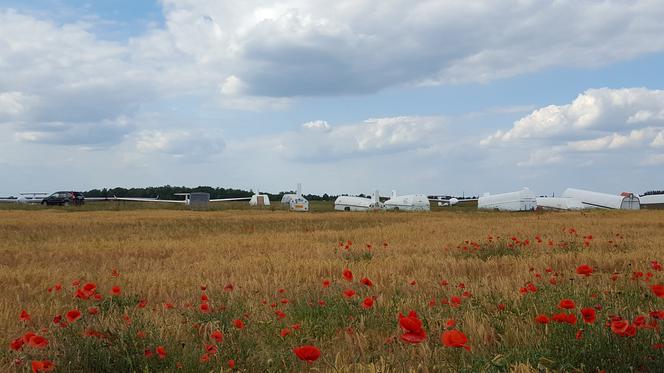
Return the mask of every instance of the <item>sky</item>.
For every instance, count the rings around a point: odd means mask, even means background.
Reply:
[[[0,196],[68,189],[170,185],[230,187],[274,192],[291,190],[301,181],[304,193],[355,194],[373,191],[457,195],[509,192],[527,186],[539,195],[560,194],[567,186],[610,193],[664,190],[664,22],[664,5],[658,0],[555,1],[357,0],[322,1],[130,0],[0,0]]]

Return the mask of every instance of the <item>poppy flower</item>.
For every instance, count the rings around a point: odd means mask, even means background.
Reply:
[[[31,364],[32,369],[33,373],[42,372],[49,372],[54,370],[55,369],[55,365],[52,361],[44,360],[42,361],[32,361]]]
[[[223,339],[223,334],[221,331],[217,330],[216,330],[211,333],[210,337],[216,341],[217,343],[221,343]]]
[[[280,335],[282,338],[285,337],[291,333],[291,329],[287,327],[285,327],[280,331]]]
[[[664,297],[664,285],[658,284],[650,286],[650,287],[653,293],[659,298],[660,298]]]
[[[363,300],[362,305],[362,307],[365,309],[370,309],[373,307],[374,301],[372,297],[367,297]]]
[[[584,322],[587,323],[591,324],[595,322],[596,318],[596,312],[594,308],[582,308],[581,311],[582,317]]]
[[[586,264],[584,264],[577,267],[576,272],[577,274],[582,275],[587,277],[591,275],[593,272],[593,268]]]
[[[207,354],[214,355],[218,352],[218,348],[216,345],[212,344],[206,344],[205,346],[205,350]]]
[[[410,331],[405,333],[400,336],[400,339],[406,343],[417,344],[421,343],[425,341],[427,337],[427,335],[424,329],[420,329],[416,331]]]
[[[120,277],[120,275],[119,271],[115,268],[113,268],[111,272],[111,276],[114,277]]]
[[[344,297],[348,298],[352,298],[357,293],[353,290],[351,289],[347,289],[343,291],[343,293]]]
[[[651,261],[651,268],[656,271],[661,271],[662,269],[662,265],[656,261]]]
[[[37,334],[34,333],[32,332],[28,332],[24,334],[22,338],[24,343],[29,343],[30,339]]]
[[[558,307],[562,309],[573,309],[576,307],[574,301],[570,299],[562,299],[559,304]]]
[[[577,340],[581,340],[583,337],[583,329],[579,329],[576,333],[575,337]]]
[[[88,313],[91,315],[95,315],[99,313],[99,309],[96,307],[92,306],[88,308]]]
[[[234,285],[231,283],[229,283],[224,286],[224,291],[228,292],[232,292],[234,289]]]
[[[117,296],[121,295],[121,288],[118,286],[113,286],[111,289],[110,295]]]
[[[235,367],[235,361],[234,359],[230,359],[229,361],[228,359],[228,366],[230,369],[234,369]]]
[[[34,336],[31,336],[28,343],[31,347],[40,348],[45,348],[48,344],[48,340],[45,338],[41,336],[37,335],[32,335]]]
[[[441,342],[444,346],[449,347],[463,348],[470,352],[471,348],[467,344],[468,340],[466,336],[461,331],[457,330],[446,330],[441,335]]]
[[[403,314],[399,313],[399,324],[401,328],[407,331],[416,331],[422,329],[422,322],[419,318],[415,311],[410,311],[408,315],[404,316]]]
[[[497,309],[500,311],[504,311],[506,307],[506,305],[502,303],[501,303],[497,305]]]
[[[136,337],[140,339],[146,338],[145,337],[146,335],[144,331],[140,330],[136,333]]]
[[[209,354],[205,353],[200,356],[199,361],[203,363],[207,363],[209,360]]]
[[[81,313],[78,309],[74,309],[69,311],[65,314],[67,321],[71,323],[76,321],[81,318]]]
[[[22,337],[19,337],[19,338],[12,340],[12,342],[10,344],[10,349],[16,351],[20,350],[23,346],[25,343]]]
[[[19,317],[20,321],[25,321],[23,322],[30,321],[31,318],[29,314],[24,310],[22,310],[20,315]]]
[[[294,353],[299,359],[308,363],[311,363],[317,360],[320,356],[320,351],[317,347],[310,345],[304,345],[294,348],[293,351]]]
[[[328,288],[330,285],[330,280],[328,279],[324,279],[322,282],[323,289],[324,288]]]
[[[535,321],[540,324],[547,324],[549,323],[549,319],[546,315],[542,314],[539,315],[535,317]]]
[[[152,353],[151,349],[145,349],[144,352],[144,356],[147,358],[151,358],[153,355],[153,351]]]
[[[619,319],[611,321],[610,325],[611,331],[619,335],[625,333],[629,327],[629,322],[625,320]]]
[[[462,302],[460,297],[454,296],[453,295],[450,299],[450,303],[449,301],[450,306],[455,307],[456,307],[460,306]]]
[[[165,348],[162,346],[157,346],[155,350],[159,357],[159,359],[165,359],[167,355]]]
[[[233,324],[236,329],[243,329],[245,327],[245,323],[240,319],[235,319],[234,321],[233,319]]]
[[[353,275],[351,271],[347,268],[343,270],[342,275],[344,279],[348,281],[352,281],[353,279]]]
[[[280,310],[276,310],[275,313],[276,314],[278,319],[283,319],[287,317],[287,316],[284,312]]]
[[[201,298],[200,297],[201,302],[205,302],[209,301],[209,300],[208,296],[204,293],[202,293]]]
[[[360,280],[360,283],[369,287],[372,287],[373,285],[373,283],[369,278],[365,277]]]
[[[199,307],[200,311],[203,313],[210,313],[211,309],[208,303],[201,303]]]
[[[452,327],[456,326],[456,321],[454,319],[450,319],[448,320],[447,320],[446,324],[446,328],[454,328]]]

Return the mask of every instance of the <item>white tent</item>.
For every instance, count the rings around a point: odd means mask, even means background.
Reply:
[[[566,198],[573,198],[579,200],[584,206],[584,208],[595,208],[618,209],[627,209],[636,210],[640,209],[640,204],[639,197],[631,194],[625,196],[608,194],[571,188],[569,188],[564,191],[562,196]]]
[[[483,196],[478,199],[478,209],[485,209],[505,211],[531,211],[535,209],[537,205],[536,196],[527,188],[525,188],[520,191],[493,195],[487,195]]]

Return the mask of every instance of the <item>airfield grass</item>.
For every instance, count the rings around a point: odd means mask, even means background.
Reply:
[[[663,371],[664,350],[651,348],[662,340],[660,330],[642,330],[634,337],[616,336],[604,323],[613,314],[629,319],[664,307],[664,299],[653,296],[648,285],[664,282],[663,272],[651,270],[651,261],[664,260],[664,210],[518,213],[481,212],[462,208],[421,213],[332,213],[330,203],[313,203],[314,213],[292,213],[277,207],[260,210],[226,207],[208,211],[191,211],[152,205],[90,204],[82,208],[1,207],[0,212],[0,335],[5,346],[28,331],[43,334],[50,342],[44,350],[26,347],[17,352],[5,347],[0,354],[0,371],[27,371],[31,360],[52,360],[61,371],[228,371],[228,360],[234,360],[236,371],[533,371],[549,369],[563,371],[624,371],[628,370]],[[578,308],[600,305],[596,324],[561,324],[537,325],[533,320],[538,313],[553,314],[561,298],[575,299]],[[429,337],[422,343],[413,345],[402,342],[397,313],[416,310]],[[443,346],[440,336],[450,318],[467,337],[471,351]],[[94,282],[105,299],[99,302],[74,300],[72,281]],[[308,343],[321,349],[321,358],[310,364],[299,361],[291,349]],[[85,315],[64,329],[52,323],[53,316],[78,307]],[[207,361],[201,361],[212,329],[224,332],[224,339]],[[212,313],[199,312],[202,284],[206,284]],[[163,359],[146,357],[143,351],[162,345],[168,353]],[[590,277],[578,276],[574,270],[583,263],[595,269]],[[374,307],[365,310],[360,304],[365,297],[375,297]],[[84,337],[83,332],[91,328],[105,335],[101,338]],[[537,292],[524,294],[519,290],[530,282],[537,286]],[[346,267],[355,274],[352,282],[344,280],[340,274]],[[638,271],[654,273],[648,280],[631,278]],[[94,303],[102,312],[96,316],[87,315],[86,309]],[[454,295],[463,301],[454,307],[442,303]],[[121,287],[122,295],[114,297],[108,294],[113,284]],[[30,313],[31,321],[18,321],[22,309]],[[364,276],[372,280],[372,288],[357,283]],[[246,325],[243,329],[234,328],[233,319],[242,319]],[[348,299],[341,292],[352,288],[358,294]],[[57,283],[63,284],[62,292],[46,292]],[[137,309],[138,300],[147,300],[147,308]],[[332,280],[329,289],[322,286],[323,278]],[[285,318],[275,316],[276,309],[284,312]],[[284,327],[292,334],[279,336]],[[584,338],[574,338],[580,328]],[[110,275],[116,268],[120,277]]]

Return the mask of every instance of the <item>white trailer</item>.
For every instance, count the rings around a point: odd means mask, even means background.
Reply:
[[[301,187],[301,183],[297,183],[297,193],[293,197],[289,199],[288,203],[290,211],[309,212],[309,201],[302,196]],[[283,202],[283,197],[282,200]]]
[[[519,191],[492,195],[484,195],[478,199],[478,209],[483,209],[505,211],[531,211],[536,209],[537,203],[535,195],[527,187]]]
[[[378,192],[377,190],[374,194],[373,198],[360,197],[354,196],[339,196],[335,201],[335,210],[342,211],[365,211],[378,210],[382,209],[383,205],[380,201]]]
[[[571,198],[578,200],[583,204],[584,208],[624,209],[632,210],[636,210],[640,209],[640,204],[639,197],[632,194],[623,195],[615,195],[590,191],[571,188],[567,188],[563,193],[562,197]]]
[[[554,197],[536,197],[537,207],[547,210],[580,210],[584,209],[584,205],[578,200],[574,198]]]

